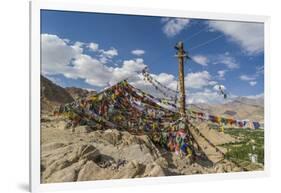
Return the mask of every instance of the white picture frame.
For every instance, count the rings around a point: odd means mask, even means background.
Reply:
[[[221,13],[193,12],[194,11],[176,10],[146,9],[135,7],[104,6],[92,3],[86,4],[77,2],[77,3],[70,2],[66,3],[47,1],[32,1],[30,4],[30,85],[30,189],[32,192],[36,192],[56,190],[68,190],[87,188],[115,187],[153,184],[182,183],[186,183],[192,181],[202,181],[219,180],[232,179],[251,178],[268,176],[270,169],[270,144],[269,140],[270,136],[269,109],[269,94],[270,84],[269,65],[270,61],[269,44],[269,32],[270,18],[266,16],[259,16]],[[208,174],[184,176],[162,177],[131,179],[105,180],[100,181],[74,182],[67,183],[45,184],[40,184],[40,9],[72,11],[103,13],[109,13],[135,15],[164,16],[181,17],[207,19],[256,22],[260,22],[264,23],[265,44],[264,49],[264,62],[265,85],[264,89],[265,105],[265,115],[264,119],[265,127],[265,164],[264,171],[230,173],[216,174]]]

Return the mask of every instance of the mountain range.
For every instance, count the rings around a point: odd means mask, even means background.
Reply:
[[[195,111],[206,112],[213,115],[218,115],[231,118],[238,119],[246,119],[259,121],[263,122],[264,116],[264,96],[254,97],[245,97],[241,96],[235,98],[232,100],[223,104],[209,104],[205,103],[195,104],[191,104],[187,105],[187,109],[190,109]],[[69,103],[82,97],[98,94],[96,91],[89,91],[85,89],[81,88],[71,87],[64,88],[54,83],[50,80],[43,76],[41,76],[41,102],[42,110],[46,110],[49,111],[53,110],[55,106],[62,104]]]

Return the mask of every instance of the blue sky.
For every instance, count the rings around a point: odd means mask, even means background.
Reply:
[[[178,41],[183,40],[185,44],[185,48],[189,53],[192,59],[187,61],[185,65],[185,77],[189,102],[216,102],[219,97],[217,93],[217,85],[223,85],[228,93],[234,96],[260,96],[264,93],[263,69],[264,63],[263,40],[263,24],[223,21],[213,21],[188,18],[168,18],[144,16],[136,16],[74,12],[67,12],[43,10],[41,14],[42,58],[42,74],[64,87],[73,86],[98,90],[115,83],[129,75],[132,84],[151,93],[161,97],[153,87],[139,78],[136,70],[148,66],[150,73],[159,81],[172,89],[176,89],[176,84],[178,69],[174,46]]]

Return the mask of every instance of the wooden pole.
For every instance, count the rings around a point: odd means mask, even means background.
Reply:
[[[177,54],[179,66],[178,68],[179,70],[179,86],[180,96],[179,100],[180,106],[179,112],[184,116],[186,114],[185,107],[185,91],[184,74],[184,58],[186,57],[184,49],[184,45],[182,41],[181,41],[176,45],[176,49],[178,50]]]

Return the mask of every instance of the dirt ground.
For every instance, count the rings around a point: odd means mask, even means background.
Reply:
[[[115,129],[99,130],[93,130],[86,126],[81,126],[66,129],[66,120],[60,117],[55,117],[48,115],[43,115],[41,123],[41,179],[42,183],[68,182],[78,181],[97,180],[146,177],[182,175],[215,173],[230,172],[238,172],[243,170],[230,161],[222,160],[215,164],[209,160],[199,159],[192,161],[190,159],[177,155],[173,152],[167,151],[155,145],[147,135],[133,135],[126,131],[119,131]],[[235,140],[227,135],[213,133],[216,131],[210,131],[201,125],[202,132],[210,138],[216,138],[219,134],[222,142]],[[213,143],[220,144],[215,139]],[[206,152],[208,152],[208,147],[204,147]],[[213,150],[209,150],[211,155]]]

